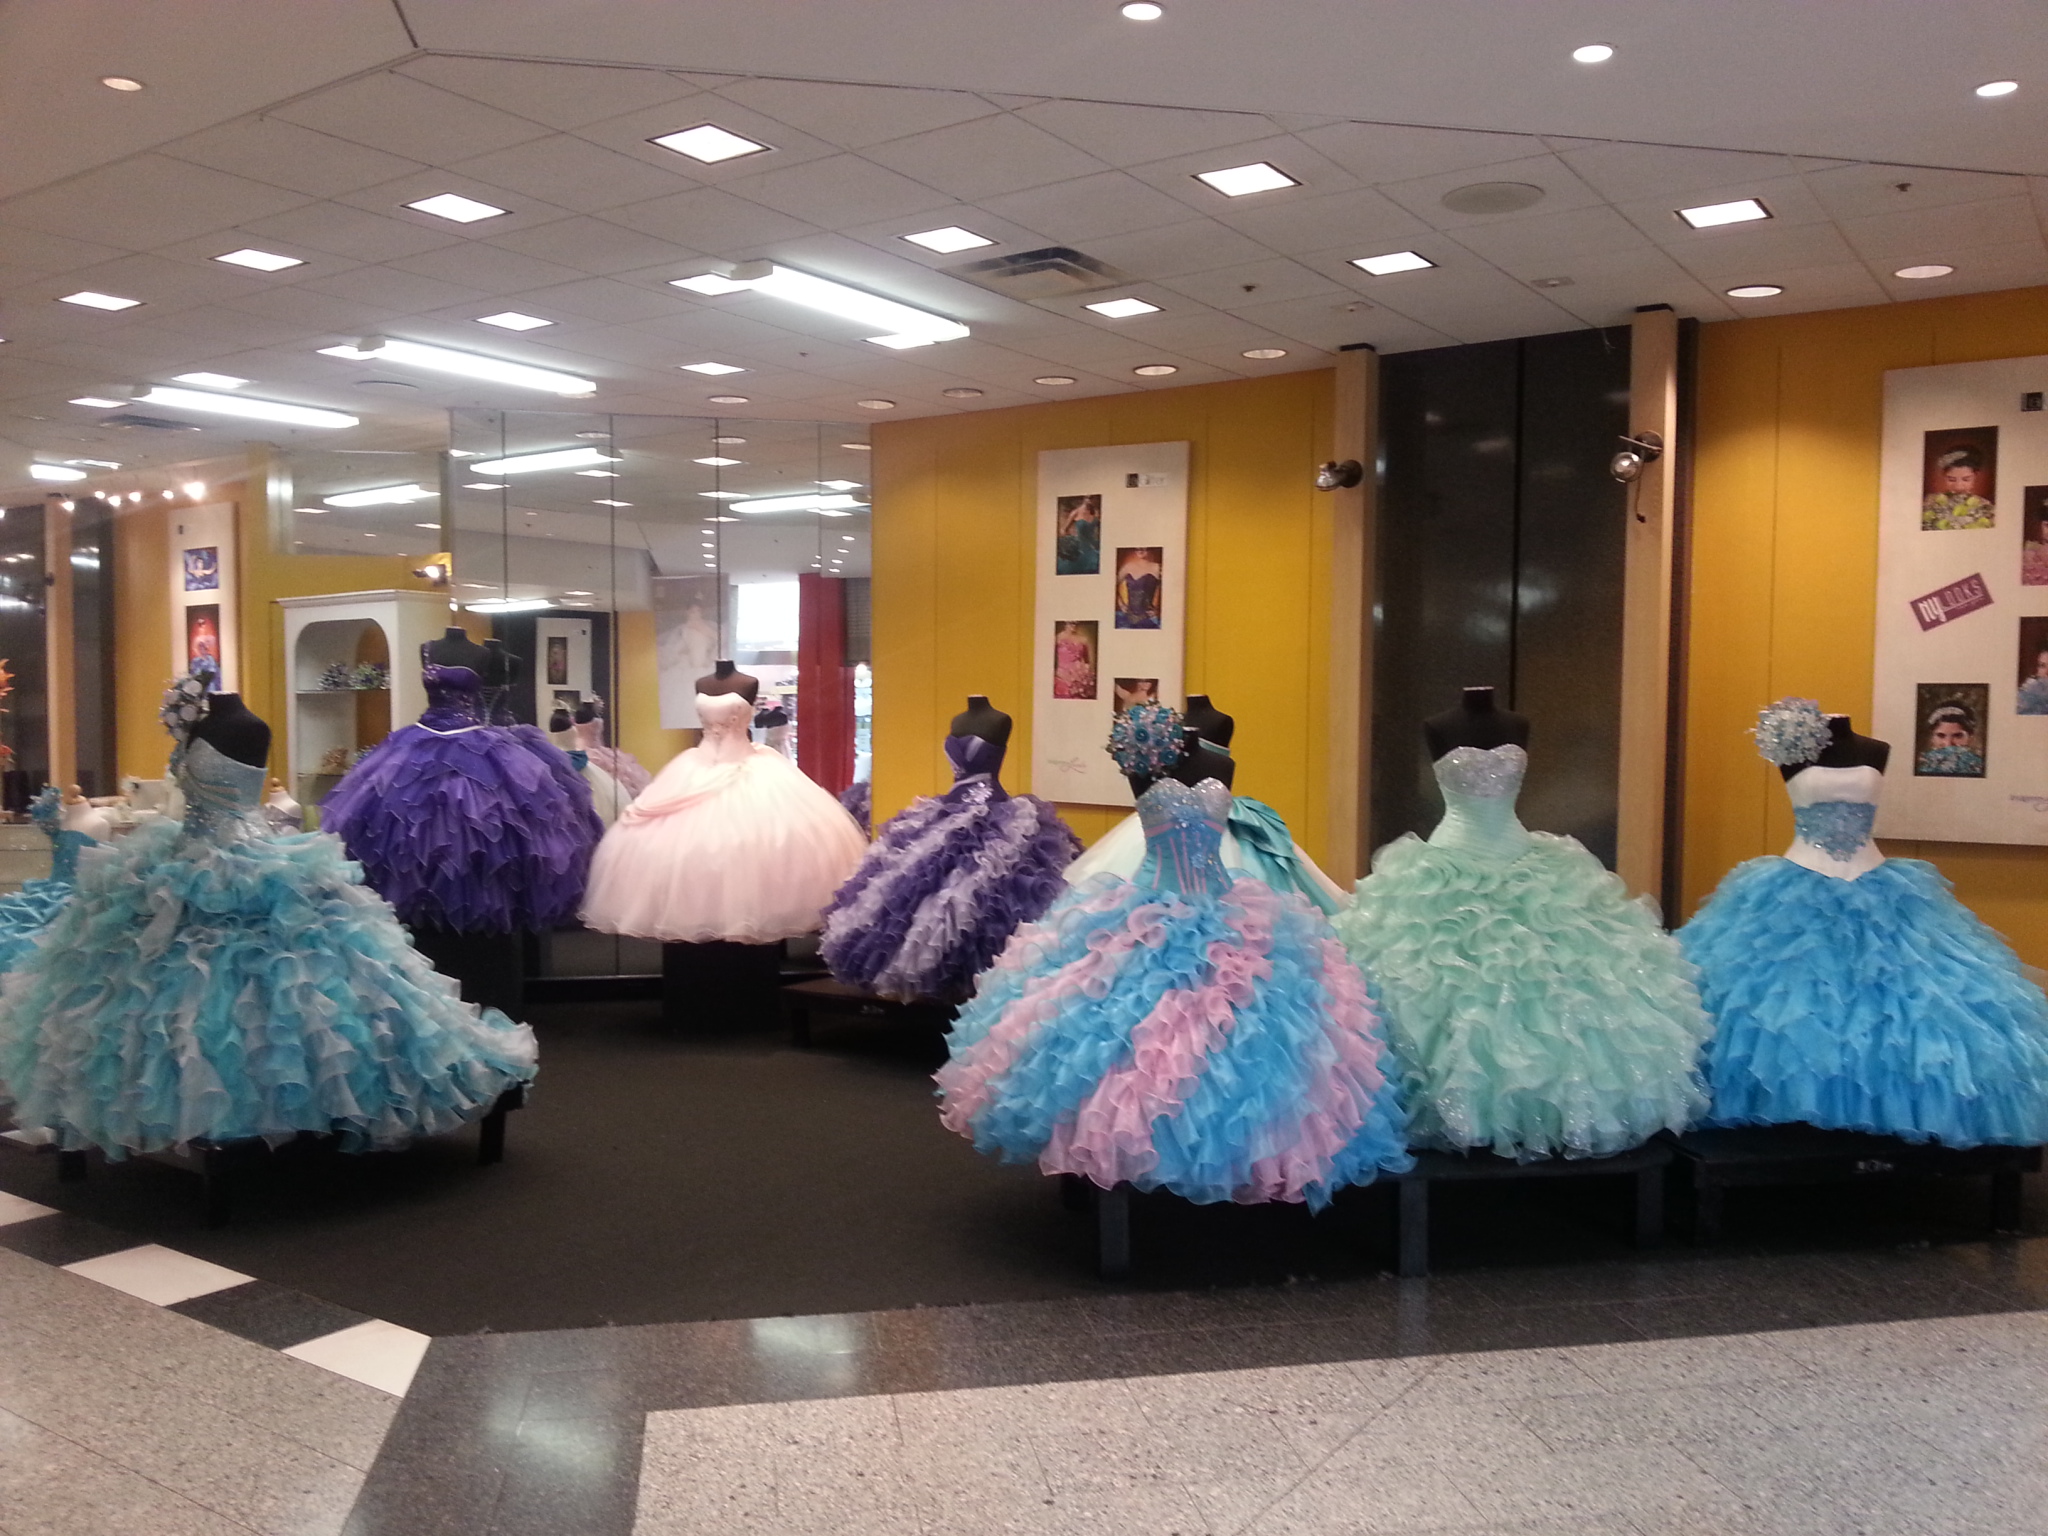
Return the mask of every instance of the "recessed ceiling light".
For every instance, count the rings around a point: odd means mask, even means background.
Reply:
[[[1784,292],[1782,286],[1767,284],[1753,284],[1735,287],[1725,290],[1728,296],[1740,299],[1756,299],[1778,296]]]
[[[122,407],[127,402],[99,397],[89,396],[72,398],[68,403],[99,409],[113,409]]]
[[[131,77],[112,75],[100,78],[99,82],[104,87],[118,92],[129,93],[138,92],[144,89],[143,83]]]
[[[525,331],[545,327],[555,323],[549,320],[515,311],[508,311],[477,318],[477,322],[513,331]]]
[[[739,518],[727,516],[715,516],[708,519],[711,523],[723,524],[736,523],[740,521]]]
[[[1574,49],[1571,56],[1574,60],[1583,64],[1596,64],[1605,62],[1613,57],[1615,50],[1612,46],[1604,44],[1588,44]]]
[[[1263,191],[1299,185],[1299,181],[1267,162],[1255,162],[1250,164],[1194,174],[1195,178],[1227,196],[1237,197]]]
[[[712,437],[711,442],[715,445],[721,445],[730,446],[743,445],[748,441],[745,437],[725,435]]]
[[[824,489],[835,491],[848,491],[860,488],[861,483],[842,479],[832,479],[816,482]]]
[[[307,263],[300,259],[252,248],[243,248],[211,258],[216,261],[265,272],[279,271]]]
[[[859,452],[870,452],[873,445],[863,442],[845,442],[837,445],[843,449]]]
[[[173,376],[175,381],[215,389],[235,389],[252,382],[246,378],[205,371],[199,371]]]
[[[1574,285],[1574,279],[1568,276],[1552,276],[1531,280],[1530,286],[1539,289],[1555,289]]]
[[[982,389],[970,387],[949,387],[942,390],[942,395],[948,398],[961,400],[981,398],[986,394]]]
[[[941,254],[948,254],[995,244],[993,240],[958,226],[945,227],[904,235],[899,238]]]
[[[1136,367],[1132,370],[1135,375],[1146,377],[1161,377],[1175,374],[1178,370],[1176,365],[1158,364],[1149,364]]]
[[[570,597],[592,597],[596,594],[592,591],[581,589],[565,589],[563,595]]]
[[[1935,263],[1909,266],[1897,269],[1894,275],[1900,279],[1917,280],[1933,279],[1951,275],[1956,269],[1951,265]]]
[[[630,507],[634,504],[626,501],[600,498],[593,500],[593,504],[617,508]]]
[[[494,482],[472,482],[463,484],[460,488],[469,490],[498,491],[505,489],[502,484]]]
[[[1368,257],[1354,258],[1349,263],[1372,275],[1381,276],[1433,268],[1435,264],[1412,250],[1405,250]]]
[[[1769,210],[1756,199],[1746,198],[1723,203],[1681,209],[1676,212],[1687,224],[1696,229],[1702,229],[1771,218]]]
[[[745,461],[734,458],[719,456],[708,456],[694,459],[693,462],[703,465],[718,467],[732,466],[741,464]]]
[[[1535,204],[1545,197],[1545,188],[1529,183],[1498,181],[1468,184],[1446,191],[1439,200],[1442,205],[1454,212],[1470,215],[1494,215],[1519,211]]]
[[[877,398],[870,398],[856,401],[857,406],[866,410],[882,411],[896,408],[897,402],[892,400]]]
[[[1163,6],[1150,0],[1132,0],[1121,7],[1122,16],[1133,21],[1150,21],[1159,19],[1163,14]]]
[[[1086,309],[1112,319],[1126,318],[1159,311],[1161,307],[1135,297],[1126,297],[1084,305]]]
[[[714,376],[726,375],[746,371],[743,367],[715,362],[700,362],[678,366],[683,370]]]
[[[723,405],[741,405],[750,403],[750,397],[734,395],[718,395],[707,397],[708,403]]]
[[[681,279],[670,280],[668,284],[707,296],[723,296],[746,290],[749,285],[716,273],[704,273]]]
[[[575,471],[579,476],[602,478],[617,478],[617,471],[608,469],[584,469]]]
[[[437,523],[418,522],[413,525],[418,529],[437,530],[443,525]]]
[[[86,290],[60,297],[59,302],[106,311],[118,311],[139,306],[143,301]]]
[[[509,210],[453,193],[443,193],[407,203],[405,207],[454,222],[468,224],[504,214]]]
[[[1034,377],[1033,382],[1042,386],[1055,387],[1073,385],[1078,381],[1074,376],[1054,375]]]
[[[705,123],[688,129],[651,138],[650,143],[708,164],[712,164],[767,151],[771,147],[709,123]]]
[[[1282,358],[1288,355],[1286,349],[1274,347],[1263,347],[1245,350],[1241,355],[1247,359],[1260,360],[1269,360]]]
[[[1987,98],[2001,97],[2016,92],[2019,88],[2019,82],[2012,80],[1995,80],[1978,86],[1974,91],[1977,96]]]

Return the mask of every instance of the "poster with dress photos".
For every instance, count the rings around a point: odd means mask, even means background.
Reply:
[[[1040,452],[1037,471],[1032,792],[1056,802],[1129,806],[1133,797],[1104,748],[1114,717],[1138,703],[1181,704],[1189,444],[1175,442]]]
[[[1884,444],[1881,474],[1873,733],[1892,743],[1894,753],[1876,831],[1879,836],[1960,842],[2048,844],[2048,413],[2039,409],[2048,383],[2048,356],[1893,370],[1885,376]]]

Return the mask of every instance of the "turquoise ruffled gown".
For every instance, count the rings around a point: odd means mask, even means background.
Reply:
[[[96,840],[87,834],[62,828],[62,810],[57,789],[47,786],[32,804],[30,814],[37,826],[52,840],[52,867],[49,877],[29,880],[17,891],[0,898],[0,973],[12,969],[34,946],[36,939],[71,899],[79,853],[83,848],[96,846]]]
[[[1933,864],[1880,855],[1871,840],[1881,775],[1875,767],[1810,767],[1792,777],[1796,838],[1787,855],[1752,859],[1734,868],[1677,937],[1700,969],[1703,993],[1719,1027],[1706,1055],[1715,1124],[1736,1125],[1802,1122],[1824,1128],[1873,1132],[1955,1146],[2048,1143],[2048,999],[2001,937],[1961,904]]]
[[[111,1158],[209,1141],[333,1132],[347,1150],[384,1149],[459,1126],[488,1112],[502,1093],[534,1076],[537,1047],[530,1028],[469,1004],[412,946],[388,903],[367,888],[333,835],[270,833],[259,809],[265,773],[196,740],[173,754],[172,771],[188,802],[185,821],[158,821],[80,859],[75,894],[0,989],[0,1091],[21,1127],[50,1127],[63,1148],[101,1147]]]
[[[1103,873],[1058,897],[1042,919],[1019,928],[959,1015],[938,1080],[944,1124],[1006,1162],[1034,1162],[1047,1174],[1076,1174],[1107,1188],[1166,1189],[1196,1202],[1327,1202],[1335,1189],[1411,1168],[1397,1097],[1382,1069],[1383,1047],[1366,987],[1319,912],[1298,896],[1226,869],[1218,855],[1231,795],[1211,779],[1194,788],[1162,780],[1138,799],[1148,850],[1134,881]]]
[[[1712,1028],[1687,961],[1648,900],[1630,898],[1622,883],[1573,838],[1526,830],[1514,814],[1528,759],[1520,746],[1455,748],[1433,765],[1446,813],[1426,841],[1410,833],[1379,851],[1351,906],[1333,921],[1342,940],[1374,986],[1404,1078],[1415,1143],[1445,1150],[1481,1149],[1520,1160],[1614,1155],[1698,1121],[1707,1105],[1696,1059]]]

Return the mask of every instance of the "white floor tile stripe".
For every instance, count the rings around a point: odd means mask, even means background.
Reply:
[[[0,1227],[56,1213],[55,1209],[0,1191]]]
[[[69,1271],[158,1305],[167,1306],[250,1282],[253,1277],[153,1243],[61,1266]]]
[[[426,1335],[385,1321],[373,1320],[289,1347],[283,1353],[399,1397],[404,1397],[432,1339]]]

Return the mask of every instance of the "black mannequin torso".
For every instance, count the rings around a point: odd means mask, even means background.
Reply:
[[[949,735],[978,737],[1000,748],[1006,747],[1013,727],[1012,717],[993,707],[986,696],[975,695],[968,698],[966,710],[952,718]]]
[[[1187,707],[1184,713],[1185,723],[1198,731],[1202,739],[1215,746],[1227,749],[1232,743],[1235,726],[1234,718],[1217,709],[1205,693],[1187,696]]]
[[[1192,787],[1207,779],[1216,779],[1227,788],[1233,784],[1235,763],[1229,755],[1207,744],[1198,729],[1184,725],[1182,756],[1163,776]],[[1139,796],[1159,781],[1158,777],[1136,774],[1125,774],[1134,794]]]
[[[272,733],[267,723],[247,709],[237,694],[215,694],[210,697],[207,716],[193,726],[188,734],[191,740],[204,741],[225,756],[249,766],[261,768],[268,762]]]
[[[574,719],[567,710],[559,707],[550,716],[548,727],[550,733],[559,734],[570,729]]]
[[[578,724],[588,724],[599,717],[594,703],[586,701],[579,704],[574,712],[573,717],[574,722]]]
[[[1882,774],[1888,766],[1890,743],[1855,733],[1849,715],[1831,715],[1827,717],[1831,737],[1830,743],[1813,762],[1780,765],[1781,778],[1788,780],[1807,767],[1817,766],[1833,768],[1872,766]]]
[[[1510,744],[1526,747],[1531,736],[1528,718],[1497,706],[1494,687],[1466,687],[1458,706],[1424,720],[1424,734],[1432,760],[1439,759],[1459,746],[1487,750]]]
[[[713,673],[697,679],[695,686],[697,693],[708,695],[739,694],[752,704],[757,699],[759,687],[758,679],[737,670],[735,663],[727,658],[716,662]]]
[[[421,648],[423,661],[442,667],[464,667],[476,672],[482,677],[490,655],[484,647],[473,641],[460,627],[448,627],[442,638],[424,643]]]
[[[482,670],[482,679],[486,687],[507,688],[518,682],[521,670],[519,658],[506,649],[502,640],[491,638],[483,641],[482,648],[486,657]]]

